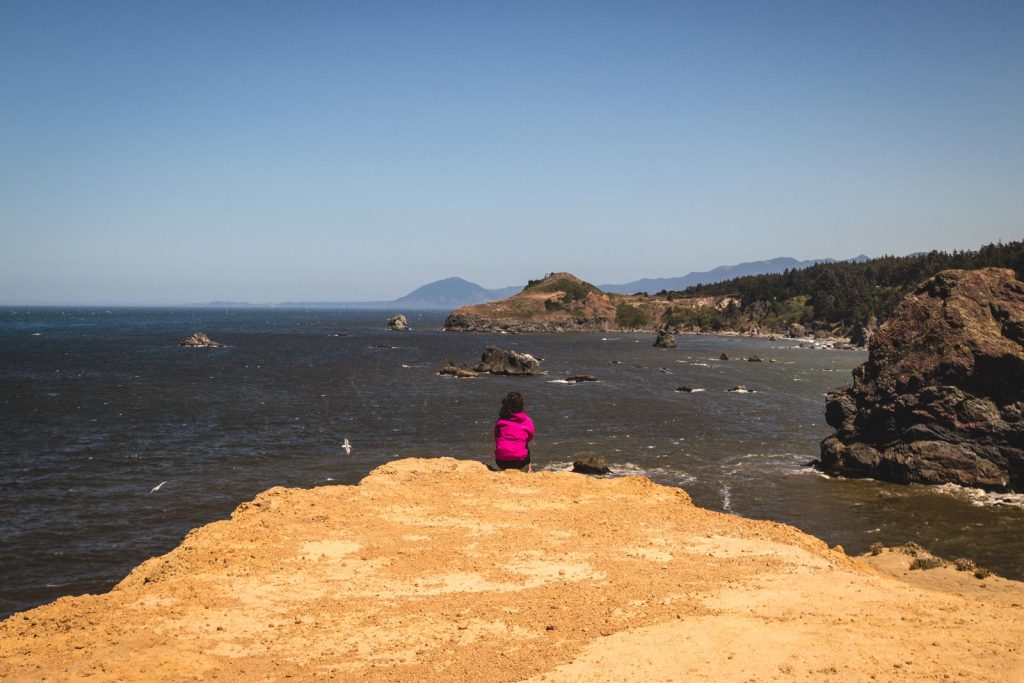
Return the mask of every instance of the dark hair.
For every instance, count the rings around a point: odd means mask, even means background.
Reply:
[[[499,411],[499,418],[504,419],[509,419],[515,413],[523,412],[524,408],[524,401],[522,396],[518,392],[512,391],[507,394],[502,401],[501,407]]]

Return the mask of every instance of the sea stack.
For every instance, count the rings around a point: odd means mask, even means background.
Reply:
[[[826,421],[837,431],[821,443],[820,469],[847,476],[864,476],[902,483],[955,484],[998,491],[1024,491],[1024,285],[1010,269],[989,268],[978,270],[947,270],[926,281],[904,299],[892,315],[870,339],[868,361],[853,370],[853,385],[830,392],[826,404]]]
[[[406,317],[402,314],[396,314],[389,319],[388,324],[389,329],[399,331],[406,331],[409,329]]]

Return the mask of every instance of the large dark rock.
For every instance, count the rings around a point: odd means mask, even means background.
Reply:
[[[878,329],[877,321],[872,317],[867,324],[855,326],[849,337],[851,346],[860,347],[867,347],[871,338]]]
[[[483,353],[480,363],[472,369],[477,372],[501,375],[537,375],[542,374],[539,361],[531,355],[514,351],[506,351],[494,346],[488,346]]]
[[[908,295],[885,324],[871,337],[868,361],[853,371],[853,385],[829,392],[826,401],[826,422],[837,431],[821,443],[821,469],[848,476],[867,476],[903,483],[954,483],[994,490],[1024,491],[1024,287],[1011,270],[993,268],[973,271],[953,270],[941,272]]]
[[[653,345],[654,347],[665,348],[674,348],[678,345],[675,337],[672,333],[665,329],[662,329],[657,332],[657,337]]]
[[[612,473],[610,469],[606,464],[603,457],[596,456],[578,459],[573,462],[573,472],[585,474],[600,475]]]

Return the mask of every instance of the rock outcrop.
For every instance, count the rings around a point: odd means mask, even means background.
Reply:
[[[606,464],[604,458],[599,456],[594,457],[587,457],[578,459],[574,461],[572,471],[577,473],[595,475],[611,474],[611,470]]]
[[[481,362],[472,369],[479,373],[486,373],[498,375],[536,375],[543,374],[540,368],[540,362],[532,355],[515,351],[507,351],[494,346],[488,346],[482,355]]]
[[[1024,491],[1024,284],[1016,279],[1013,270],[991,268],[973,271],[951,270],[937,274],[907,296],[887,322],[871,337],[868,361],[854,370],[852,386],[829,392],[826,404],[826,420],[837,432],[822,442],[820,466],[824,471],[850,476],[866,476],[903,483],[952,483],[998,491]]]
[[[849,337],[850,345],[856,347],[867,347],[871,338],[878,329],[877,321],[872,317],[867,324],[855,326]]]
[[[223,346],[222,344],[211,339],[204,332],[196,332],[188,338],[183,339],[179,345],[191,347],[200,347],[217,348]]]
[[[407,319],[403,314],[396,314],[389,319],[388,324],[389,329],[399,331],[406,331],[409,329]]]
[[[662,329],[657,332],[657,337],[653,345],[654,347],[663,348],[673,348],[677,347],[677,342],[674,334],[665,329]]]

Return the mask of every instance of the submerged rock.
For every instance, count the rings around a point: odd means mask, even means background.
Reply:
[[[459,366],[450,361],[446,361],[444,365],[438,372],[439,375],[450,375],[459,378],[472,378],[477,377],[481,374],[465,366]]]
[[[587,374],[580,374],[567,377],[566,381],[574,383],[585,382],[592,382],[597,381],[596,376]]]
[[[720,354],[719,360],[723,361],[727,361],[730,360],[728,355],[726,355],[728,354],[724,352]]]
[[[598,475],[608,474],[612,472],[606,465],[603,457],[596,456],[578,459],[573,462],[573,472],[585,474]]]
[[[837,431],[821,443],[821,470],[848,476],[867,476],[901,483],[956,484],[993,490],[1024,491],[1024,284],[1016,279],[1013,270],[992,268],[972,271],[947,270],[926,281],[906,297],[886,323],[871,337],[868,361],[853,371],[853,385],[830,392],[826,400],[826,421]]]
[[[204,347],[215,348],[223,346],[222,344],[211,339],[204,332],[196,332],[188,338],[183,339],[179,344],[183,346],[194,347]]]

